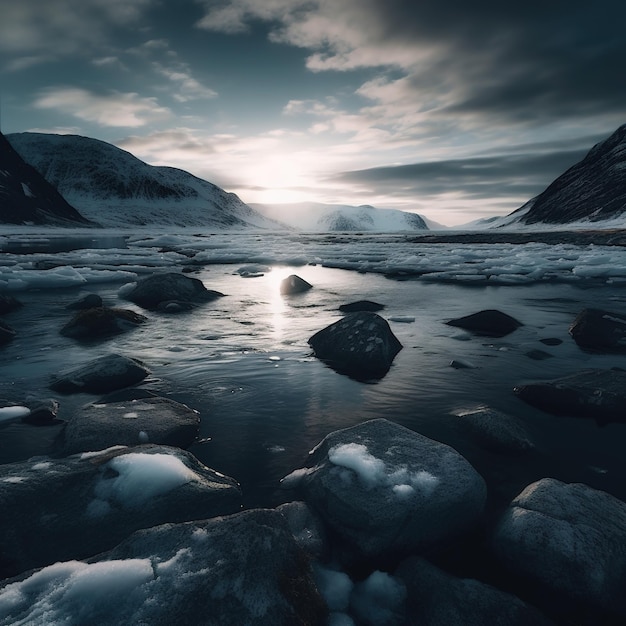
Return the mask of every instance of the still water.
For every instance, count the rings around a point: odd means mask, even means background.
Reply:
[[[583,306],[597,306],[619,312],[626,311],[626,290],[601,284],[586,288],[569,284],[486,287],[390,280],[381,275],[315,266],[296,267],[276,266],[259,278],[241,278],[233,265],[210,265],[194,273],[207,287],[228,294],[224,298],[179,315],[148,313],[148,324],[99,344],[81,344],[58,333],[72,314],[63,307],[83,295],[80,289],[44,289],[17,294],[25,306],[4,319],[19,332],[15,340],[0,350],[0,397],[19,404],[29,398],[55,397],[47,387],[51,375],[113,351],[143,360],[153,373],[142,386],[199,410],[201,417],[200,440],[189,449],[205,464],[240,481],[246,506],[274,506],[290,497],[278,484],[282,477],[305,463],[308,451],[329,432],[382,416],[456,448],[481,472],[489,484],[494,506],[499,506],[528,483],[545,476],[589,484],[626,500],[626,454],[626,424],[597,425],[592,420],[554,417],[525,405],[512,394],[513,386],[529,381],[554,378],[592,367],[626,366],[626,357],[591,355],[582,352],[568,335],[568,326]],[[364,384],[337,373],[312,356],[306,339],[339,318],[338,305],[368,298],[386,305],[382,313],[403,346],[388,374],[380,381]],[[523,420],[537,443],[537,452],[522,457],[483,451],[465,431],[457,412],[486,404]],[[0,462],[5,463],[49,453],[59,427],[40,428],[12,423],[0,429]],[[525,324],[506,338],[494,340],[471,336],[444,324],[446,320],[489,308],[501,309]],[[278,290],[280,279],[294,272],[315,286],[304,294],[282,297]],[[118,297],[119,283],[92,286],[108,305],[141,310]],[[85,394],[60,397],[60,418],[69,419],[79,406],[96,399]],[[536,362],[526,354],[539,348],[553,357]],[[449,365],[454,358],[475,367],[457,370]],[[561,344],[550,348],[539,341],[543,338],[560,338]]]

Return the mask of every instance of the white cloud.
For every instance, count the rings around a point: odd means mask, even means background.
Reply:
[[[154,62],[153,67],[159,74],[165,77],[177,86],[177,91],[173,96],[178,102],[186,102],[191,100],[204,99],[211,99],[217,97],[217,92],[210,88],[203,86],[198,80],[194,78],[188,65],[181,63],[177,63],[176,66],[165,66],[158,62]]]
[[[97,123],[102,126],[115,127],[140,127],[154,121],[163,120],[170,116],[170,110],[159,105],[155,98],[147,97],[142,97],[135,93],[122,93],[114,91],[104,94],[96,94],[81,88],[62,87],[47,90],[34,101],[34,107],[41,109],[55,109],[83,120]]]

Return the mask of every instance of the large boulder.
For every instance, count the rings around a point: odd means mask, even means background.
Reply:
[[[147,321],[146,317],[134,311],[120,308],[99,307],[79,311],[69,322],[62,327],[60,331],[62,335],[85,341],[103,339],[113,336],[134,328]]]
[[[386,320],[372,312],[357,312],[349,314],[310,337],[308,341],[316,356],[338,371],[358,379],[381,378],[388,372],[397,353],[402,349],[402,345],[391,330]]]
[[[142,443],[152,443],[187,448],[198,436],[200,420],[198,412],[181,403],[163,397],[139,394],[133,394],[124,399],[115,398],[86,405],[77,411],[66,424],[60,435],[58,444],[61,453],[65,455],[102,449],[117,445],[133,446]]]
[[[302,293],[311,289],[312,285],[297,275],[293,274],[282,280],[280,284],[280,293],[283,295],[288,295]]]
[[[7,624],[35,624],[43,614],[47,624],[96,624],[103,626],[126,624],[184,625],[203,624],[214,626],[273,626],[320,625],[326,623],[326,609],[313,581],[310,564],[290,535],[283,517],[275,511],[256,509],[225,517],[179,524],[167,524],[137,532],[111,551],[87,562],[60,563],[7,582],[0,590],[0,622]]]
[[[482,478],[466,460],[453,449],[385,419],[375,419],[356,426],[331,433],[312,451],[306,468],[296,471],[286,483],[296,479],[307,503],[316,510],[358,559],[389,558],[415,550],[425,552],[435,548],[471,528],[482,514],[486,498],[486,487]]]
[[[150,372],[141,361],[117,354],[109,354],[72,369],[64,373],[55,376],[49,388],[60,393],[88,393],[101,394],[139,383],[147,377]]]
[[[5,577],[62,560],[86,558],[113,547],[136,530],[168,522],[179,522],[213,517],[236,512],[241,508],[241,493],[236,481],[204,466],[189,453],[173,448],[148,445],[132,448],[118,448],[59,459],[40,458],[1,466],[0,505],[4,513],[0,518],[0,574]]]
[[[506,336],[524,324],[507,314],[497,310],[484,310],[482,311],[446,322],[447,325],[458,327],[471,332],[477,335],[498,338]]]
[[[567,484],[551,478],[545,478],[528,486],[513,500],[496,528],[493,542],[495,553],[504,565],[517,575],[539,584],[549,591],[566,594],[571,599],[586,602],[618,615],[626,621],[626,518],[626,504],[611,495],[582,484]],[[598,616],[598,623],[614,623],[604,622]]]
[[[613,370],[591,369],[557,379],[521,385],[514,388],[516,395],[529,404],[552,414],[596,419],[600,423],[610,421],[626,421],[626,370]]]
[[[156,274],[139,279],[130,290],[124,292],[124,297],[144,308],[151,310],[158,309],[165,312],[169,311],[166,305],[159,308],[160,303],[192,303],[197,304],[211,301],[225,295],[219,292],[207,289],[201,280],[187,276],[181,273],[168,272]]]
[[[571,335],[580,348],[588,352],[611,353],[621,353],[626,352],[626,316],[620,314],[609,312],[600,309],[588,308],[582,310],[577,316],[569,329]]]
[[[407,623],[423,626],[528,626],[548,626],[553,623],[536,609],[516,597],[477,580],[452,576],[421,557],[412,557],[402,562],[393,575],[405,585],[407,602]]]

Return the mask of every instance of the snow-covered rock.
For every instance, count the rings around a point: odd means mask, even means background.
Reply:
[[[626,352],[626,315],[593,308],[586,308],[579,313],[570,327],[569,332],[578,345],[584,350],[591,352],[613,353],[618,352]]]
[[[133,448],[121,447],[59,459],[41,457],[18,463],[2,465],[0,473],[0,502],[4,513],[0,518],[0,573],[5,577],[59,561],[85,558],[111,548],[136,530],[168,522],[179,522],[213,517],[237,512],[241,505],[241,495],[237,482],[202,465],[189,453],[174,448],[146,445]]]
[[[281,228],[276,222],[265,217],[241,201],[237,196],[191,174],[176,168],[151,166],[111,144],[87,137],[36,133],[16,133],[7,137],[13,148],[86,217],[106,227],[129,227],[141,225],[197,226],[220,229],[263,228]]]
[[[201,280],[187,276],[181,273],[171,272],[155,274],[139,279],[135,284],[123,289],[121,296],[147,309],[158,309],[162,303],[171,303],[175,302],[188,304],[208,302],[225,295],[219,292],[207,289]],[[167,313],[167,306],[159,308]]]
[[[65,336],[84,341],[98,340],[105,339],[134,328],[147,321],[146,317],[132,310],[114,307],[100,307],[81,310],[68,322],[61,328],[60,333]]]
[[[511,333],[523,324],[519,321],[507,314],[497,310],[485,310],[456,319],[447,321],[446,324],[452,326],[462,328],[478,335],[499,338],[507,335]]]
[[[483,480],[466,459],[451,448],[384,419],[377,419],[329,434],[311,453],[306,467],[293,473],[287,484],[295,482],[302,491],[305,501],[310,504],[356,556],[368,559],[388,558],[414,550],[427,551],[469,529],[482,514],[486,498],[486,487]]]
[[[101,394],[139,383],[147,377],[150,372],[141,361],[117,354],[109,354],[55,376],[50,386],[52,390],[62,393],[88,393]]]
[[[364,311],[349,314],[311,336],[308,341],[316,356],[338,371],[358,379],[381,378],[388,372],[395,357],[403,347],[391,330],[387,321],[375,313]]]
[[[107,448],[116,445],[132,446],[147,442],[184,448],[188,447],[198,435],[200,420],[198,412],[185,405],[164,397],[154,396],[130,389],[122,393],[117,393],[77,410],[64,427],[59,439],[60,452],[65,455]]]
[[[45,624],[51,626],[70,624],[97,624],[101,626],[117,626],[121,624],[209,624],[213,626],[263,626],[308,624],[313,625],[325,623],[326,610],[313,581],[309,563],[290,535],[283,517],[275,511],[256,509],[229,516],[180,524],[167,524],[137,532],[114,549],[88,562],[73,561],[56,564],[7,583],[0,590],[0,624]]]
[[[551,478],[545,478],[528,486],[513,500],[503,516],[495,532],[493,543],[495,552],[504,565],[516,574],[540,584],[548,590],[564,593],[572,599],[581,600],[626,618],[626,598],[624,591],[626,584],[626,504],[607,493],[596,490],[584,484],[567,484]]]

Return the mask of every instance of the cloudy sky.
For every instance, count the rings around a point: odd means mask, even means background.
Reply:
[[[416,211],[449,226],[516,209],[584,155],[589,148],[626,121],[626,4],[621,0],[525,0],[521,3],[493,0],[173,0],[0,0],[0,74],[1,128],[4,133],[32,131],[82,134],[116,144],[151,164],[178,166],[236,193],[245,201],[271,203],[305,201],[372,205]]]

